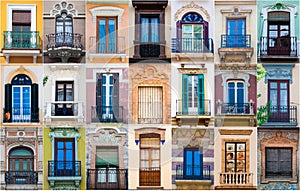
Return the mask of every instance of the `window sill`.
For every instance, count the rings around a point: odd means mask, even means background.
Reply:
[[[87,55],[89,56],[88,57],[90,61],[93,61],[94,58],[120,58],[121,61],[124,62],[126,57],[126,54],[119,54],[117,53],[113,54],[115,53],[110,54],[98,53],[91,53]]]
[[[271,178],[265,179],[261,181],[261,184],[268,184],[272,182],[286,182],[295,184],[298,183],[297,180],[296,176],[295,178],[289,178],[291,179],[285,178]]]

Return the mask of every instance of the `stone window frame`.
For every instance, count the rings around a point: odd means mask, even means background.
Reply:
[[[277,182],[280,181],[293,183],[297,183],[297,142],[295,142],[289,139],[282,137],[281,138],[281,133],[277,133],[275,138],[270,139],[265,141],[261,143],[261,150],[260,148],[261,156],[261,183]],[[266,148],[270,148],[268,147],[277,148],[292,148],[292,178],[266,178]]]

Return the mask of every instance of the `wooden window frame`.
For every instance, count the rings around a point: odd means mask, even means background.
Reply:
[[[105,45],[106,43],[105,49],[105,53],[108,53],[108,47],[109,39],[108,23],[109,19],[114,19],[115,21],[115,36],[114,34],[115,40],[115,53],[117,53],[118,45],[118,16],[97,16],[96,19],[96,45],[97,43],[96,52],[100,51],[99,50],[99,42],[100,44],[99,35],[99,20],[101,19],[105,19],[106,26],[106,30],[105,35],[106,33],[105,40]]]

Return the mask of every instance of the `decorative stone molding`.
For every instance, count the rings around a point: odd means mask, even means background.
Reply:
[[[205,68],[178,68],[178,71],[183,74],[205,74],[207,73],[207,69]]]
[[[97,16],[117,16],[118,18],[118,23],[120,27],[122,20],[122,16],[125,10],[117,7],[109,6],[101,6],[103,7],[98,7],[90,9],[90,11],[92,15],[92,22],[95,23],[96,23],[96,20]]]
[[[294,64],[287,64],[289,65],[283,64],[279,64],[273,65],[275,64],[270,65],[266,64],[263,64],[263,66],[267,72],[265,76],[265,81],[263,82],[268,83],[269,78],[270,79],[285,79],[290,81],[290,84],[294,83],[293,82],[292,70],[294,66]]]
[[[32,83],[38,83],[38,82],[37,78],[35,74],[29,70],[23,67],[25,66],[21,65],[20,67],[15,70],[11,71],[7,76],[5,84],[6,83],[11,83],[12,79],[18,74],[24,74],[26,75],[31,79]]]
[[[78,140],[81,136],[79,132],[79,129],[77,128],[57,128],[53,127],[55,128],[50,128],[49,139],[50,137],[53,142],[54,138],[75,138],[76,141],[78,141]]]
[[[63,1],[54,5],[52,10],[50,12],[50,16],[56,17],[60,16],[63,12],[66,12],[68,16],[74,17],[78,15],[78,11],[76,10],[74,5],[65,1]]]
[[[254,130],[235,130],[223,129],[219,129],[219,133],[222,135],[251,135],[253,131]]]
[[[137,72],[132,75],[132,79],[140,80],[145,79],[153,79],[166,81],[169,80],[168,75],[162,72],[158,72],[156,67],[152,65],[148,65],[150,66],[145,67],[144,72],[142,73]]]
[[[227,14],[231,16],[239,16],[249,14],[253,13],[252,12],[252,10],[250,9],[242,9],[237,6],[235,6],[231,9],[225,9],[221,10],[222,15],[223,14]]]
[[[184,6],[183,6],[178,10],[177,11],[175,14],[174,18],[175,22],[182,19],[182,18],[186,13],[191,12],[196,12],[200,14],[203,18],[205,21],[209,22],[210,20],[210,15],[209,15],[208,11],[201,6],[197,4],[192,1],[190,1],[192,2],[188,4]]]

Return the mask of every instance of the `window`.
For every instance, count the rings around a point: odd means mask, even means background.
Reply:
[[[62,12],[60,16],[56,18],[56,44],[61,45],[59,46],[66,45],[70,45],[70,47],[73,43],[73,28],[72,17],[71,17],[64,12]]]
[[[31,11],[23,10],[13,10],[12,13],[12,31],[30,31],[31,27]]]
[[[97,75],[96,100],[96,107],[98,119],[102,122],[115,122],[121,118],[121,114],[122,114],[119,110],[119,74],[117,73],[112,73],[108,74],[102,73],[98,73]]]
[[[226,41],[227,46],[232,47],[242,47],[246,46],[246,40],[245,36],[246,32],[246,20],[244,19],[227,19],[227,43]]]
[[[117,47],[116,43],[117,39],[116,40],[117,34],[117,18],[115,17],[97,17],[97,21],[98,31],[97,35],[98,43],[97,42],[98,47],[98,49],[97,47],[99,53],[116,53]]]
[[[77,171],[76,169],[75,171],[75,167],[77,168],[76,164],[75,163],[75,143],[73,138],[56,138],[55,141],[55,171],[56,175],[61,176],[74,176]]]
[[[184,150],[184,169],[183,174],[185,178],[200,179],[204,178],[203,177],[203,156],[202,152],[198,149],[187,148],[185,149]]]
[[[269,12],[268,15],[268,54],[273,55],[278,55],[276,54],[283,55],[289,55],[290,53],[291,46],[290,29],[290,12],[277,11],[275,12]]]
[[[116,183],[118,178],[117,175],[117,170],[119,165],[118,156],[118,147],[100,147],[102,148],[97,147],[96,150],[96,167],[98,172],[97,176],[97,182],[100,183]]]
[[[268,80],[268,84],[269,92],[268,91],[269,100],[271,103],[270,109],[271,115],[269,118],[269,122],[270,121],[278,122],[279,120],[283,122],[285,121],[288,122],[289,120],[289,80]]]
[[[292,157],[293,151],[292,153],[292,148],[266,148],[266,175],[265,173],[266,178],[292,178]]]
[[[144,135],[140,135],[140,186],[159,186],[160,184],[160,135],[158,134],[142,134]]]
[[[139,87],[138,90],[138,122],[141,123],[162,123],[163,121],[163,108],[162,87]]]
[[[59,103],[55,104],[55,115],[58,116],[72,116],[74,115],[73,110],[73,104],[72,102],[74,101],[73,92],[73,82],[69,81],[70,82],[65,81],[67,82],[59,81],[61,82],[56,82],[56,101],[59,102],[68,102],[66,103]]]
[[[225,172],[246,172],[246,143],[244,142],[226,142],[225,145]]]
[[[245,113],[245,91],[244,82],[242,81],[229,81],[227,82],[228,98],[228,107],[226,108],[226,112],[229,113]]]
[[[143,42],[159,42],[159,19],[158,15],[142,15],[141,18],[141,22],[140,20],[141,26],[141,37],[140,41]]]
[[[182,89],[182,102],[183,114],[203,114],[204,112],[204,76],[199,74],[200,75],[197,75],[183,74]]]
[[[38,85],[32,82],[28,76],[24,74],[18,74],[12,79],[11,84],[6,84],[5,87],[5,117],[4,122],[38,122]]]
[[[12,149],[9,153],[9,167],[10,177],[11,179],[7,181],[12,184],[27,184],[31,182],[30,178],[33,174],[34,168],[34,164],[33,153],[31,149],[24,147],[17,147]]]

